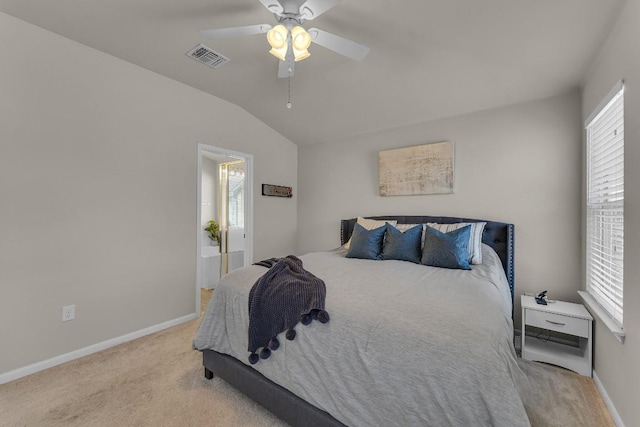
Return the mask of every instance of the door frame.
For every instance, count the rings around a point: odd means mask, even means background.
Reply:
[[[202,228],[201,224],[202,218],[202,159],[205,152],[237,159],[242,159],[245,163],[245,237],[244,260],[244,266],[251,265],[253,258],[253,155],[235,151],[202,143],[198,143],[197,158],[197,175],[196,206],[197,210],[196,225],[196,304],[196,313],[200,313],[201,296],[200,292],[201,284],[201,273],[202,267],[201,262]]]

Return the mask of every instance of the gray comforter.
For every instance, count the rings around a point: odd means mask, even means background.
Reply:
[[[332,315],[329,323],[312,322],[309,326],[298,327],[295,341],[280,339],[281,346],[276,355],[253,367],[264,375],[349,426],[416,425],[443,426],[528,426],[529,422],[521,399],[528,382],[517,365],[512,340],[511,306],[508,285],[498,257],[488,246],[483,245],[483,265],[474,265],[472,271],[452,270],[418,265],[402,261],[376,261],[345,258],[345,250],[307,254],[301,257],[307,270],[326,282],[326,308]],[[247,364],[248,327],[249,323],[247,297],[252,286],[265,271],[265,267],[251,266],[233,271],[221,280],[213,295],[193,343],[195,349],[211,349],[230,355]]]

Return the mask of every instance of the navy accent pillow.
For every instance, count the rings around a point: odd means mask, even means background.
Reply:
[[[368,230],[356,222],[351,239],[350,246],[346,255],[347,258],[355,258],[379,260],[386,228],[384,226],[372,230]]]
[[[422,225],[418,225],[403,232],[399,230],[387,222],[386,227],[386,238],[385,236],[381,258],[384,260],[400,260],[413,262],[419,264],[421,260]]]
[[[468,245],[470,236],[471,229],[470,225],[445,233],[439,231],[425,224],[425,240],[421,263],[425,265],[455,269],[459,269],[470,270]]]

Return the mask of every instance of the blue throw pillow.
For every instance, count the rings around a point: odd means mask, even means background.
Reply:
[[[384,260],[399,260],[408,261],[416,263],[420,263],[421,255],[422,225],[418,225],[403,232],[399,230],[387,222],[386,227],[386,237],[384,241],[381,257]]]
[[[448,268],[470,270],[468,245],[471,231],[471,226],[466,226],[450,232],[443,233],[427,225],[425,227],[425,240],[421,263],[425,265]]]
[[[386,230],[384,226],[369,231],[359,224],[356,223],[351,237],[350,246],[346,256],[348,258],[355,258],[379,260],[383,242],[384,236]]]

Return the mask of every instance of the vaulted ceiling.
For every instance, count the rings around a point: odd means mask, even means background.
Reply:
[[[334,7],[304,26],[319,28],[369,46],[370,54],[361,63],[348,59],[317,45],[310,46],[311,58],[296,63],[295,74],[290,80],[292,109],[286,109],[289,80],[276,78],[277,59],[269,54],[266,38],[263,34],[210,42],[199,37],[198,30],[275,22],[274,16],[257,0],[0,0],[0,11],[237,104],[298,145],[337,142],[353,136],[430,120],[565,93],[580,86],[589,66],[611,30],[624,0],[414,0],[395,1],[371,0],[342,0]],[[200,42],[232,60],[221,68],[213,70],[184,55]]]

